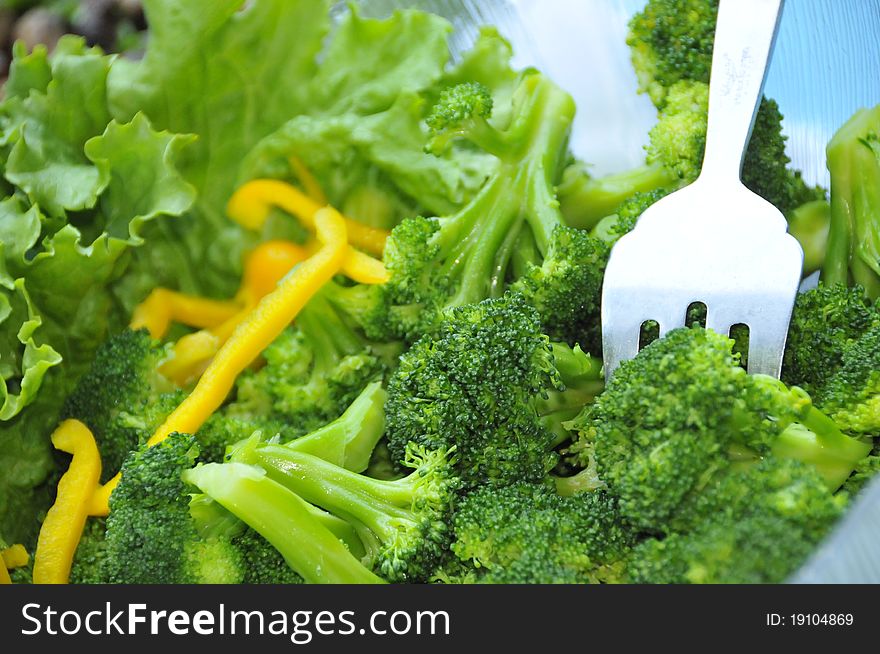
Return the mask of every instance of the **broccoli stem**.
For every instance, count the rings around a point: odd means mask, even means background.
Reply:
[[[485,151],[502,159],[510,156],[511,150],[511,144],[507,134],[496,129],[484,118],[480,116],[472,116],[469,126],[452,133],[450,137],[458,136],[466,138]]]
[[[789,233],[797,239],[804,251],[803,275],[808,275],[820,269],[825,259],[828,242],[831,216],[829,203],[824,200],[815,200],[804,204],[793,210],[788,217]]]
[[[816,408],[812,408],[804,421],[790,425],[778,436],[771,449],[773,454],[780,457],[794,459],[815,467],[827,484],[830,490],[835,491],[845,482],[856,466],[871,450],[871,443],[844,435],[833,421]]]
[[[254,451],[251,462],[265,468],[269,477],[304,499],[342,517],[356,521],[367,527],[383,540],[392,538],[396,534],[400,520],[413,520],[412,507],[416,488],[421,476],[416,472],[402,479],[392,481],[378,480],[345,470],[311,455],[290,450],[281,446],[266,445]]]
[[[828,285],[854,282],[863,286],[869,299],[880,297],[880,231],[876,226],[876,217],[880,201],[880,167],[876,145],[872,143],[880,125],[880,108],[859,110],[834,136],[827,146],[828,167],[831,174],[831,217],[827,251],[822,271],[822,281]]]
[[[538,252],[534,237],[530,230],[521,230],[511,257],[512,275],[513,279],[518,279],[523,277],[530,271],[533,266],[540,266],[542,258],[540,252]]]
[[[185,480],[193,484],[237,516],[270,542],[282,555],[293,570],[300,574],[307,583],[383,583],[383,581],[362,565],[336,536],[316,520],[305,501],[255,467],[237,463],[201,465],[184,473]]]
[[[584,406],[592,401],[604,388],[604,379],[602,375],[602,360],[585,354],[577,345],[573,348],[563,343],[550,343],[555,365],[563,385],[563,389],[553,389],[548,391],[545,397],[537,399],[536,406],[539,416],[545,417],[555,415],[561,422],[571,419],[564,416],[569,412],[582,410]]]
[[[593,229],[601,219],[614,213],[626,199],[639,192],[648,192],[679,183],[677,176],[667,168],[658,164],[649,164],[634,169],[597,178],[591,177],[582,170],[572,167],[566,170],[563,181],[558,188],[560,207],[566,223],[570,226],[582,229]]]
[[[481,193],[475,202],[464,210],[475,218],[468,233],[453,251],[447,255],[443,271],[452,274],[457,273],[461,281],[454,297],[448,302],[448,306],[459,306],[483,300],[489,293],[497,252],[501,250],[506,239],[517,219],[519,199],[515,189],[509,188],[504,179],[500,177],[491,182],[485,194]]]
[[[328,299],[319,294],[312,298],[297,317],[296,322],[308,340],[316,356],[316,363],[318,368],[325,363],[330,367],[334,366],[338,357],[356,354],[362,351],[364,346],[363,341],[340,317]]]
[[[304,436],[289,442],[285,446],[294,450],[312,455],[354,472],[361,472],[367,469],[375,446],[384,434],[385,422],[384,404],[387,394],[379,381],[370,384],[338,419]]]

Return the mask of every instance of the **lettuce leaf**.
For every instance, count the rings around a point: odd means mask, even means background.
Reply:
[[[159,128],[199,136],[180,167],[186,178],[199,190],[197,206],[184,220],[155,227],[146,234],[151,250],[138,256],[137,269],[144,276],[153,278],[151,285],[179,287],[183,290],[222,297],[232,296],[237,286],[244,251],[255,242],[225,216],[225,205],[235,188],[238,165],[253,144],[309,105],[308,88],[302,81],[313,78],[316,58],[329,27],[329,2],[321,1],[260,0],[241,10],[241,0],[147,0],[144,5],[151,34],[147,51],[143,61],[116,60],[110,75],[109,94],[113,115],[120,120],[128,120],[141,111]],[[132,297],[137,292],[130,284],[120,294],[129,305],[143,298]]]
[[[5,101],[0,106],[6,196],[0,201],[0,471],[0,535],[8,541],[32,542],[40,523],[35,519],[50,500],[55,463],[48,437],[55,425],[63,400],[109,332],[127,323],[127,316],[119,306],[111,287],[129,267],[131,250],[143,244],[145,227],[160,218],[182,215],[194,202],[195,190],[176,170],[178,159],[194,138],[156,131],[141,113],[125,124],[111,119],[105,91],[112,58],[85,47],[81,39],[64,38],[52,57],[40,49],[29,55],[17,50]]]

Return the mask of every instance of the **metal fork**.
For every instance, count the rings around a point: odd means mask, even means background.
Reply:
[[[748,371],[779,377],[789,321],[799,283],[803,257],[801,246],[787,231],[786,220],[778,209],[749,190],[739,181],[743,158],[752,128],[781,12],[782,0],[721,0],[718,13],[710,85],[708,125],[702,173],[693,184],[660,200],[643,213],[633,231],[621,238],[612,250],[604,280],[601,312],[605,374],[608,380],[621,362],[638,354],[641,325],[648,320],[658,321],[661,335],[685,324],[688,306],[699,301],[707,306],[706,327],[725,334],[738,323],[749,327]]]

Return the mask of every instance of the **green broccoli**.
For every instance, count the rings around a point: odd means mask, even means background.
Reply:
[[[193,436],[175,434],[153,447],[144,447],[131,453],[122,466],[122,479],[111,495],[104,556],[104,578],[110,583],[239,583],[242,579],[240,555],[229,541],[218,539],[200,539],[190,513],[190,494],[181,474],[195,464],[197,449]]]
[[[606,389],[571,425],[579,431],[579,438],[571,449],[582,465],[596,464],[599,477],[620,500],[621,515],[637,528],[659,534],[669,529],[669,521],[686,498],[709,482],[713,475],[729,467],[734,460],[749,462],[771,453],[812,463],[832,489],[839,487],[871,446],[842,433],[830,419],[815,408],[806,392],[767,376],[746,374],[732,350],[733,340],[701,327],[676,329],[642,350],[635,358],[623,364]]]
[[[291,553],[302,545],[293,537],[297,529],[326,545],[330,552],[334,546],[352,563],[358,563],[354,555],[362,550],[359,539],[349,525],[304,503],[282,489],[253,498],[265,505],[265,510],[276,514],[277,529],[288,528],[290,543],[267,537],[254,525],[262,537],[249,533],[240,522],[214,504],[197,495],[193,497],[188,478],[197,459],[197,447],[194,437],[175,433],[153,447],[144,447],[131,453],[123,465],[121,481],[110,497],[110,510],[98,568],[99,579],[111,583],[280,583],[299,580],[291,574],[291,570],[309,580],[304,572],[320,567],[320,560],[291,557]],[[366,570],[354,567],[352,580],[370,576]],[[92,575],[88,580],[95,581],[95,568],[83,571]]]
[[[148,438],[183,397],[174,384],[162,376],[158,369],[163,360],[169,356],[168,349],[152,339],[146,330],[125,330],[108,340],[99,348],[89,369],[78,382],[62,408],[61,419],[73,418],[81,421],[92,431],[101,453],[103,470],[101,481],[105,482],[118,472],[127,454]]]
[[[847,284],[851,281],[862,286],[867,296],[872,299],[880,298],[880,222],[877,218],[880,202],[880,105],[873,108],[859,110],[835,133],[827,147],[827,163],[831,178],[831,219],[826,258],[822,270],[822,280],[827,284]]]
[[[789,233],[796,238],[804,250],[803,275],[805,277],[821,269],[824,262],[827,250],[831,216],[830,205],[824,198],[807,201],[794,209],[787,216]]]
[[[867,331],[844,352],[839,370],[829,379],[817,396],[817,403],[847,433],[875,436],[880,435],[880,321]]]
[[[467,485],[541,480],[554,466],[558,458],[553,448],[568,435],[560,435],[561,425],[603,389],[600,363],[577,349],[551,343],[542,332],[538,314],[519,294],[509,293],[502,297],[456,308],[439,325],[433,335],[423,337],[400,359],[400,366],[389,382],[389,398],[386,405],[388,445],[394,460],[401,460],[411,442],[439,452],[455,447],[461,477]]]
[[[872,327],[880,324],[880,309],[867,300],[861,287],[822,283],[817,287],[797,296],[793,311],[783,361],[782,380],[789,384],[795,384],[812,393],[821,392],[826,383],[841,367],[844,354],[862,335]]]
[[[617,581],[620,577],[623,559],[632,538],[621,526],[614,499],[600,491],[568,497],[559,496],[549,485],[520,482],[501,488],[483,486],[465,496],[456,507],[454,521],[455,541],[451,549],[461,560],[475,567],[472,581],[479,583],[576,583]]]
[[[846,501],[846,495],[832,495],[820,475],[800,462],[771,457],[754,466],[743,469],[731,468],[713,477],[709,483],[680,507],[673,532],[663,538],[648,538],[635,547],[627,565],[628,580],[637,583],[781,583],[805,560],[842,514]]]
[[[223,464],[212,463],[185,470],[183,480],[199,488],[206,495],[229,511],[272,545],[291,568],[307,583],[382,583],[380,579],[368,570],[342,540],[317,516],[313,507],[283,486],[270,479],[263,471],[253,466],[235,462]],[[263,550],[256,562],[258,579],[265,579],[266,563]],[[275,567],[269,560],[269,570]]]
[[[634,15],[630,21],[627,42],[631,49],[632,63],[638,77],[641,91],[647,93],[656,106],[662,107],[665,103],[668,90],[676,83],[683,80],[694,80],[708,83],[710,74],[718,0],[650,0],[642,11]]]
[[[415,445],[408,447],[404,464],[414,470],[405,478],[391,481],[377,480],[350,471],[321,459],[281,445],[264,444],[237,450],[233,455],[233,461],[252,464],[266,471],[267,477],[305,500],[323,508],[354,525],[367,551],[366,561],[384,578],[393,582],[412,582],[427,581],[439,565],[449,541],[448,518],[458,485],[454,469],[454,453],[450,451],[428,451]],[[247,522],[247,516],[239,514]]]
[[[363,307],[353,312],[362,316],[369,336],[381,339],[402,338],[410,342],[433,330],[446,310],[503,294],[512,279],[514,253],[524,238],[534,245],[535,257],[519,271],[530,276],[521,289],[541,311],[548,332],[570,344],[585,343],[597,324],[604,245],[586,234],[564,227],[554,190],[565,159],[574,107],[572,98],[535,70],[524,73],[512,100],[512,114],[504,126],[495,125],[488,114],[493,105],[485,87],[476,83],[464,83],[446,90],[426,120],[434,133],[427,149],[438,154],[453,138],[465,138],[498,158],[500,164],[473,200],[457,213],[442,217],[415,217],[405,220],[392,231],[383,256],[392,279],[385,285],[366,290],[356,287],[347,304]]]
[[[260,425],[266,433],[280,431],[285,440],[305,434],[338,417],[359,393],[371,382],[382,377],[386,364],[378,351],[347,322],[347,317],[322,293],[313,298],[300,313],[294,326],[285,330],[263,353],[266,365],[255,371],[243,373],[236,382],[236,399],[224,410],[225,414],[242,418],[254,425]]]

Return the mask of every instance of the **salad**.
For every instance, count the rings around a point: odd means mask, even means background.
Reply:
[[[880,428],[880,107],[860,110],[827,145],[831,189],[811,187],[788,164],[779,106],[763,98],[744,162],[742,181],[781,210],[805,251],[804,277],[820,271],[820,284],[798,296],[780,380],[746,373],[748,329],[721,335],[705,328],[705,307],[692,305],[687,326],[658,339],[656,325],[644,324],[641,352],[604,384],[599,313],[603,274],[612,246],[652,203],[696,179],[703,158],[716,1],[652,0],[631,21],[627,40],[640,86],[658,109],[641,167],[597,178],[567,148],[576,107],[567,92],[538,70],[514,70],[510,45],[496,29],[484,27],[469,52],[451,61],[447,20],[412,9],[376,20],[323,0],[145,0],[148,43],[142,56],[116,56],[69,34],[49,50],[15,45],[0,115],[0,583],[778,583],[807,560],[880,466],[874,440]]]

